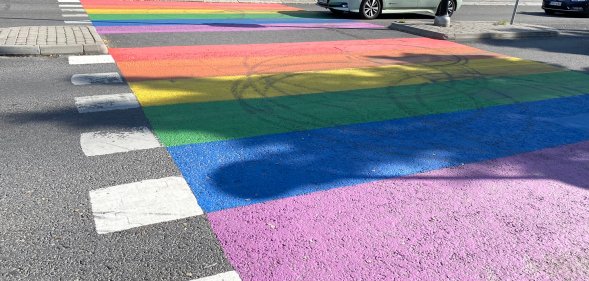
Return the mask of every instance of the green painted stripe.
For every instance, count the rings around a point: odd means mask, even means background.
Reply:
[[[167,146],[175,146],[194,143],[200,143],[278,133],[306,130],[340,125],[379,121],[423,115],[453,112],[516,103],[579,95],[589,93],[589,75],[579,72],[566,71],[553,73],[444,82],[440,83],[349,91],[334,93],[269,98],[149,107],[143,109],[160,140]]]
[[[250,14],[246,13],[242,14],[89,14],[89,18],[92,20],[142,20],[165,19],[255,19],[278,18],[304,18],[319,19],[328,18],[335,19],[334,16],[328,13],[314,12],[284,12],[282,13],[268,13]]]

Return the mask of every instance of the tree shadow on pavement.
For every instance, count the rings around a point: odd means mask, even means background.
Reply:
[[[359,71],[311,73],[283,73],[286,66],[267,60],[251,66],[250,76],[235,80],[182,76],[168,77],[171,82],[149,84],[149,90],[169,98],[166,93],[182,91],[189,95],[216,97],[228,86],[232,96],[225,100],[158,106],[149,106],[142,108],[162,143],[167,143],[180,168],[193,187],[205,193],[211,189],[242,199],[265,200],[413,174],[589,140],[589,128],[576,123],[589,113],[589,99],[574,97],[589,92],[586,75],[536,63],[513,61],[481,51],[477,54],[446,54],[402,53],[396,56],[366,53],[342,63],[363,62],[367,64]],[[589,165],[589,148],[583,144],[573,155],[561,152],[543,154],[533,162],[520,162],[512,169],[519,171],[511,175],[486,173],[466,175],[470,180],[515,179],[550,179],[583,188],[589,188],[586,176]],[[55,112],[22,112],[6,114],[2,121],[14,124],[43,121],[59,126],[78,127],[87,131],[103,127],[134,128],[134,122],[124,123],[126,111],[107,113],[121,116],[102,119],[103,113],[88,115],[64,114],[57,108]],[[132,81],[150,81],[153,77],[131,77],[125,77]],[[555,162],[575,169],[554,169]],[[377,66],[399,65],[384,71]],[[198,84],[183,83],[197,80],[204,83]],[[578,106],[573,111],[570,107],[571,102]]]
[[[559,54],[568,54],[589,56],[589,31],[570,29],[572,30],[560,29],[561,35],[557,37],[535,38],[530,38],[514,40],[498,40],[488,39],[480,40],[480,43],[492,46],[517,48],[519,50],[525,49],[542,51]]]

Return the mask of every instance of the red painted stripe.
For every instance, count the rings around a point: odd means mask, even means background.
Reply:
[[[106,8],[123,9],[136,9],[147,8],[170,9],[184,8],[199,9],[242,10],[279,10],[283,11],[294,10],[301,10],[299,9],[280,4],[266,4],[244,3],[215,3],[193,2],[171,2],[149,1],[126,1],[108,0],[104,1],[98,0],[82,0],[81,2],[86,9]]]

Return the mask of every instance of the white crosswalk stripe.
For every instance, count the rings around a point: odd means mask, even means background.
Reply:
[[[123,94],[99,95],[94,96],[80,97],[75,97],[75,104],[79,113],[86,113],[119,110],[131,109],[140,107],[140,105],[136,98],[134,94],[130,93],[125,93]]]
[[[230,272],[226,272],[211,276],[201,278],[193,280],[191,281],[241,281],[241,279],[236,271],[228,271]]]
[[[64,12],[84,12],[86,11],[82,8],[77,8],[79,9],[73,8],[62,8],[61,11]]]
[[[78,25],[83,24],[81,25],[86,24],[91,24],[91,21],[89,20],[79,20],[77,21],[64,21],[65,24],[73,24]]]
[[[108,55],[85,55],[83,56],[69,56],[68,58],[69,64],[73,65],[86,64],[100,64],[115,63],[115,62],[112,56]]]
[[[181,177],[169,177],[160,179],[147,180],[94,190],[89,193],[96,230],[99,234],[103,234],[120,231],[137,227],[201,215],[203,212],[186,181]]]
[[[88,17],[88,15],[86,14],[64,14],[61,16],[66,17]]]
[[[148,127],[138,127],[120,132],[112,132],[100,131],[96,132],[82,133],[80,137],[80,143],[82,150],[86,156],[94,156],[103,155],[149,149],[161,147],[160,143],[150,130]]]
[[[124,81],[120,74],[116,72],[111,72],[107,73],[96,73],[80,74],[76,74],[71,77],[71,83],[78,86],[82,85],[101,84],[120,84],[124,83]]]

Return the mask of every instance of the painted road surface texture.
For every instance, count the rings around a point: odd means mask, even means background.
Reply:
[[[213,32],[236,31],[264,31],[287,30],[333,28],[343,29],[382,28],[381,26],[352,20],[340,19],[328,13],[320,12],[306,11],[280,4],[251,4],[217,3],[158,1],[83,0],[82,3],[98,32],[104,34],[171,32]]]
[[[204,211],[227,256],[243,280],[301,280],[482,279],[580,280],[589,278],[589,233],[589,91],[589,75],[549,65],[505,56],[450,42],[418,38],[267,44],[187,46],[109,49],[134,93],[160,142],[166,146]],[[130,2],[140,22],[170,14],[176,17],[183,7],[197,17],[192,7],[226,20],[234,16],[229,11],[277,9],[273,4],[219,4],[221,12],[204,11],[212,7],[201,3],[174,3],[176,11],[150,10],[163,2]],[[102,9],[109,16],[128,13],[115,2],[85,1],[89,13]]]

